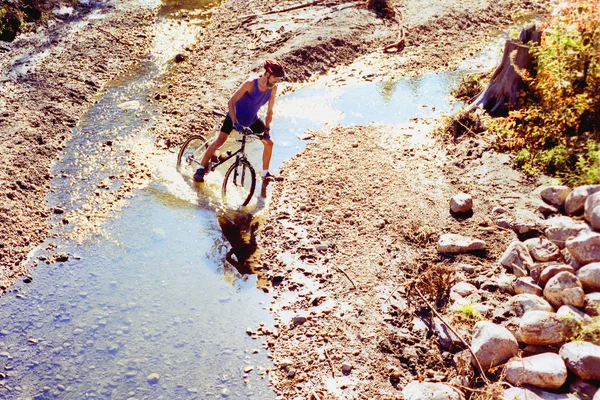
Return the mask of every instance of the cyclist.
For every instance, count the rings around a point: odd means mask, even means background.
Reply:
[[[243,83],[228,102],[228,113],[220,130],[220,134],[208,148],[194,176],[194,181],[203,183],[206,169],[209,161],[214,154],[226,141],[234,128],[239,132],[243,131],[244,127],[248,127],[255,133],[259,134],[264,133],[262,140],[264,147],[262,158],[262,179],[275,180],[275,175],[270,174],[269,167],[274,143],[270,137],[270,130],[273,113],[273,107],[277,88],[277,84],[284,75],[283,66],[277,60],[269,59],[264,62],[265,73],[258,78],[250,79]],[[268,102],[266,118],[264,122],[258,117],[258,110]]]

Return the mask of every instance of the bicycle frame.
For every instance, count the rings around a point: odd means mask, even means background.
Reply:
[[[236,139],[241,142],[241,147],[236,151],[229,155],[225,158],[220,160],[216,163],[210,163],[210,172],[214,171],[215,169],[229,160],[234,157],[236,157],[235,163],[238,164],[241,160],[246,159],[245,150],[246,143],[246,139],[248,135],[257,135],[249,129],[246,129],[242,134],[241,139]],[[238,176],[234,176],[235,179]]]

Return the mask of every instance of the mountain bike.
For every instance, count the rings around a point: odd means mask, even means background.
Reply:
[[[261,135],[254,133],[250,128],[244,128],[240,136],[236,141],[240,143],[240,147],[235,152],[229,151],[212,157],[206,169],[206,175],[231,159],[235,158],[225,174],[221,192],[224,204],[233,208],[245,207],[252,198],[256,185],[256,174],[254,168],[248,160],[245,151],[246,143],[256,139],[261,139]],[[193,174],[199,166],[205,152],[211,144],[204,135],[197,134],[189,137],[182,145],[177,158],[177,167]],[[212,114],[225,119],[225,114],[219,111],[213,110]],[[215,134],[219,134],[220,120],[215,126]]]

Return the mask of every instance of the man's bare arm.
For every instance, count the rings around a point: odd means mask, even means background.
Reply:
[[[268,104],[267,115],[266,113],[265,127],[270,130],[270,127],[273,116],[273,108],[276,95],[277,88],[276,84],[272,89],[271,95]]]

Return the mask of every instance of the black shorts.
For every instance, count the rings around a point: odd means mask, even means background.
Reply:
[[[233,129],[234,129],[231,117],[228,114],[225,119],[221,128],[221,132],[223,132],[227,134],[230,134]],[[256,122],[249,127],[254,133],[258,134],[262,134],[265,130],[265,125],[263,121],[259,118]]]

